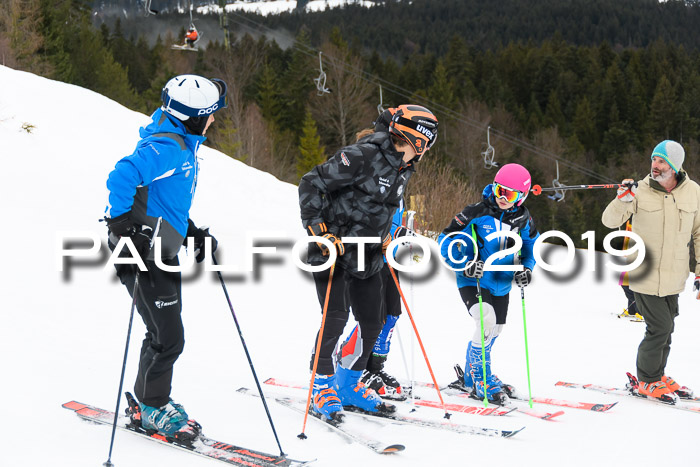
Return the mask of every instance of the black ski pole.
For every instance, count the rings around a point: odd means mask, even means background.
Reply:
[[[538,196],[543,192],[558,191],[583,190],[598,189],[608,189],[625,187],[629,189],[633,186],[637,187],[637,182],[629,182],[631,183],[619,184],[621,183],[605,184],[583,185],[577,185],[553,187],[544,187],[544,188],[537,184],[532,186],[531,191],[533,195]]]
[[[119,385],[118,393],[112,429],[108,457],[107,461],[103,463],[103,467],[115,467],[111,460],[112,455],[116,429],[119,413],[121,396],[123,388],[123,384],[125,376],[125,371],[132,328],[136,299],[138,292],[140,270],[137,266],[134,282],[131,307],[127,334],[124,354]],[[147,257],[153,247],[154,241],[158,234],[162,218],[158,218],[157,223],[152,235],[148,252],[146,255]]]
[[[240,326],[235,313],[222,275],[220,271],[217,271],[218,276],[220,281],[233,318],[236,326],[248,361],[257,387],[275,438],[280,451],[280,456],[284,457],[286,455],[283,451],[265,398],[250,355],[245,342]],[[213,252],[212,251],[212,255],[213,265],[219,265]]]

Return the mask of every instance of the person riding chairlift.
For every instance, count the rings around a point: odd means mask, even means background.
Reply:
[[[194,48],[194,45],[198,39],[198,33],[195,27],[191,25],[185,37],[185,44],[190,47]]]

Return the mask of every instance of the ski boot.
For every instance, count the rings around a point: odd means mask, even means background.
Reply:
[[[375,391],[366,387],[360,380],[363,371],[357,370],[351,370],[338,366],[336,372],[336,384],[337,394],[344,408],[345,407],[354,407],[366,412],[377,413],[391,413],[397,409],[393,404],[389,404],[382,401]]]
[[[656,400],[660,402],[672,405],[676,404],[679,398],[677,394],[669,389],[664,381],[648,382],[644,382],[640,381],[628,371],[627,375],[630,381],[627,386],[633,395],[644,397]]]
[[[486,394],[488,401],[497,405],[508,405],[509,401],[509,397],[503,390],[501,381],[491,373],[490,361],[490,352],[495,339],[493,337],[485,348],[485,353],[482,358],[482,348],[470,342],[468,346],[467,355],[467,362],[473,383],[473,396],[478,399],[483,399]]]
[[[399,382],[392,376],[387,373],[383,370],[376,372],[371,372],[364,369],[360,380],[367,387],[375,391],[382,399],[397,400],[402,401],[407,399],[407,396]]]
[[[322,375],[316,374],[314,380],[313,390],[312,394],[313,398],[313,403],[312,410],[321,416],[322,419],[332,424],[338,424],[342,422],[343,414],[343,408],[335,389],[336,375]]]
[[[455,389],[469,394],[473,393],[473,381],[470,373],[465,373],[459,364],[455,364],[453,367],[458,379],[447,385],[450,388]]]
[[[508,405],[510,400],[507,394],[506,394],[501,386],[486,384],[486,389],[484,392],[484,381],[481,379],[476,379],[476,375],[472,372],[472,378],[474,378],[474,391],[473,393],[476,399],[482,400],[485,394],[489,403],[491,403],[502,406]]]
[[[187,424],[199,435],[201,434],[202,428],[200,424],[195,420],[190,418],[181,404],[177,403],[170,398],[169,399],[170,402],[181,415],[183,419],[187,420]]]
[[[408,396],[401,386],[398,380],[384,371],[384,366],[390,352],[391,340],[399,315],[388,315],[371,353],[367,365],[367,370],[372,374],[378,376],[373,380],[381,379],[383,386],[377,392],[383,398],[395,400],[406,400]],[[376,381],[375,385],[380,386]]]
[[[153,434],[157,433],[165,437],[170,441],[178,442],[187,446],[191,446],[201,432],[190,426],[186,418],[169,402],[165,405],[161,407],[154,407],[148,406],[136,401],[132,394],[127,393],[128,407],[126,410],[127,414],[130,418],[130,426],[142,429],[149,434]]]
[[[487,385],[492,386],[499,386],[502,390],[509,398],[514,399],[523,399],[523,398],[514,386],[503,382],[495,374],[491,373],[487,378]]]
[[[680,386],[672,377],[666,376],[662,376],[661,381],[664,382],[671,392],[675,393],[681,399],[692,399],[694,396],[693,390],[685,386]]]

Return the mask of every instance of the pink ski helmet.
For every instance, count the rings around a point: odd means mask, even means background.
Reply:
[[[529,193],[531,186],[531,176],[527,169],[521,165],[515,163],[511,163],[503,166],[497,173],[494,179],[493,188],[495,198],[503,198],[508,202],[513,202],[518,206],[522,205]]]

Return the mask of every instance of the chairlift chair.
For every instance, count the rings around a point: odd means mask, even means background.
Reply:
[[[151,4],[152,4],[152,0],[144,0],[144,5],[146,14],[144,15],[147,17],[151,15],[155,15],[159,14],[157,10],[153,10]]]
[[[320,73],[318,78],[314,78],[314,82],[316,86],[317,90],[317,95],[322,96],[327,93],[331,93],[330,89],[326,88],[326,74],[323,70],[322,63],[322,53],[323,52],[319,51],[319,65]]]
[[[563,201],[565,197],[566,192],[563,190],[555,190],[553,194],[548,196],[548,198],[559,202]],[[560,188],[564,186],[559,180],[559,168],[558,161],[555,161],[556,165],[556,178],[552,182],[552,188]]]
[[[490,125],[487,128],[487,146],[486,150],[481,153],[484,159],[484,165],[486,169],[490,169],[494,167],[499,167],[499,163],[495,161],[495,149],[490,143]]]
[[[380,101],[377,107],[378,113],[380,116],[385,110],[383,104],[383,98],[382,87],[380,83],[379,87],[379,91]]]

